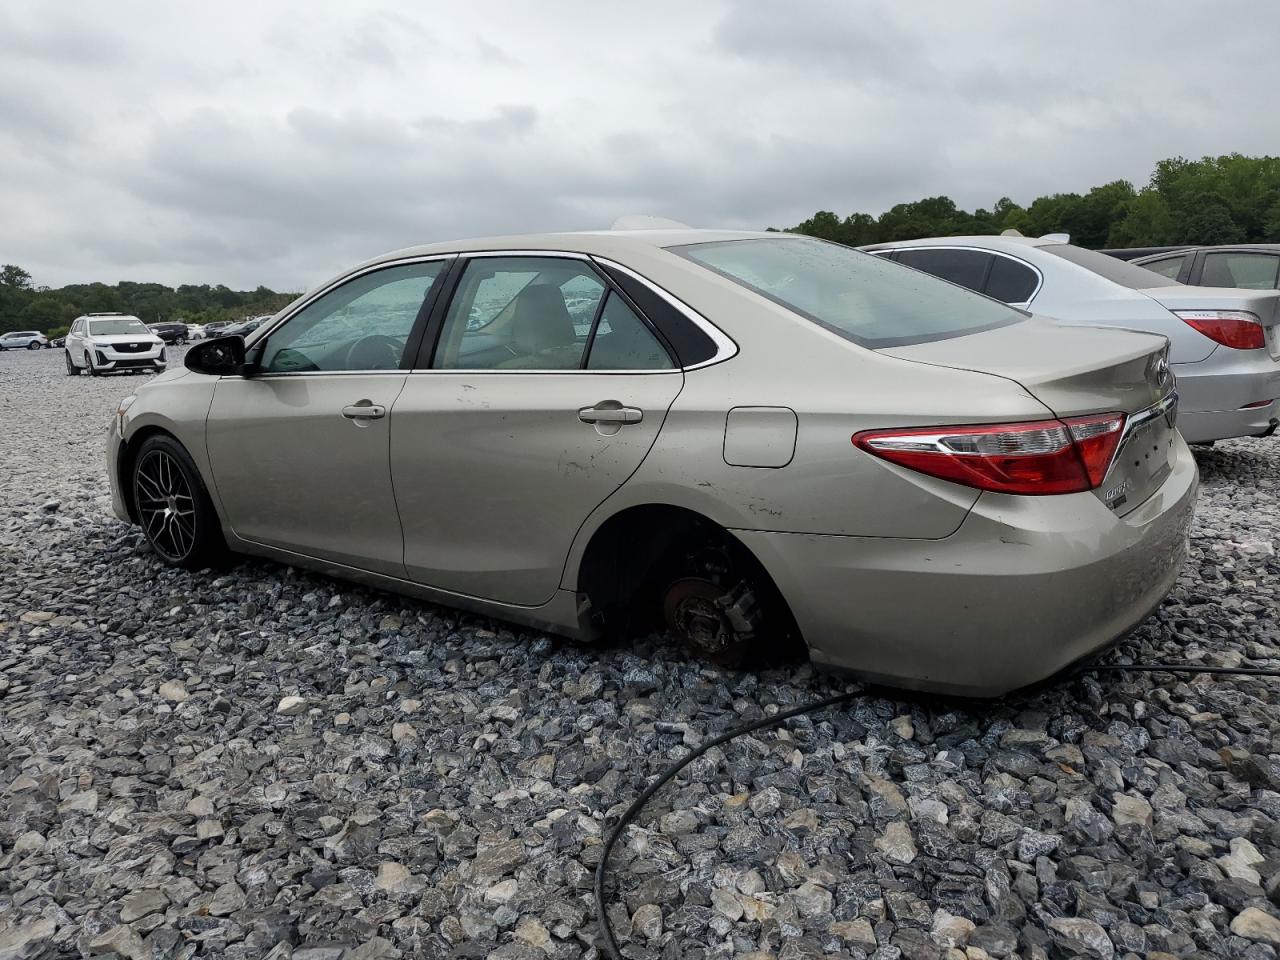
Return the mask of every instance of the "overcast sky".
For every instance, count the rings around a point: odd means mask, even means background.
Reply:
[[[130,279],[303,289],[370,255],[413,243],[495,233],[606,227],[622,213],[655,214],[702,226],[787,226],[821,209],[878,213],[897,202],[946,193],[964,207],[987,206],[1004,194],[1024,204],[1043,192],[1078,191],[1119,177],[1145,184],[1155,160],[1176,155],[1280,153],[1280,32],[1273,0],[1249,2],[858,2],[530,2],[453,4],[332,2],[100,3],[6,0],[0,8],[0,262],[24,265],[40,284]]]

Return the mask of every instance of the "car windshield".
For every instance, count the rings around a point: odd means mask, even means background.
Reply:
[[[114,335],[149,334],[149,330],[142,322],[134,318],[112,318],[110,319],[97,319],[89,321],[89,335],[107,336]]]
[[[1078,247],[1070,244],[1055,244],[1042,245],[1039,249],[1081,266],[1106,279],[1131,289],[1146,289],[1163,286],[1179,285],[1176,280],[1163,276],[1145,268],[1096,251]]]
[[[860,345],[876,349],[950,338],[1007,325],[1024,319],[1027,315],[990,299],[924,273],[837,244],[804,238],[779,237],[673,246],[672,251],[706,267]]]

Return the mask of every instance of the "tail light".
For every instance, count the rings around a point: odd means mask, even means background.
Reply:
[[[1122,436],[1125,414],[1109,413],[1090,416],[1015,423],[865,431],[852,436],[854,445],[874,456],[925,474],[983,490],[1022,495],[1045,495],[1083,492],[1101,485]]]
[[[1226,310],[1175,310],[1175,314],[1193,328],[1221,345],[1237,349],[1259,349],[1265,347],[1265,331],[1257,316],[1249,311]]]

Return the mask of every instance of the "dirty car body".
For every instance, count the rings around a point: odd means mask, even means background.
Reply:
[[[807,238],[775,234],[674,230],[497,238],[413,248],[367,262],[301,298],[249,337],[214,340],[192,347],[189,366],[154,379],[123,404],[110,433],[109,464],[116,514],[143,525],[165,559],[183,563],[181,518],[190,498],[207,498],[216,531],[231,548],[584,639],[618,632],[642,603],[697,648],[750,638],[758,645],[776,643],[780,623],[802,635],[814,663],[902,686],[988,696],[1038,681],[1101,647],[1142,620],[1171,587],[1182,561],[1198,477],[1174,424],[1177,412],[1163,339],[1124,331],[1062,327],[872,256]],[[159,500],[144,469],[160,450],[190,463],[194,489]]]

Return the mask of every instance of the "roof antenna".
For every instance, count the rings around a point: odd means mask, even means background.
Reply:
[[[1009,237],[1023,237],[1024,235],[1020,231],[1015,228],[1007,228],[1001,232],[1000,236]]]
[[[619,217],[611,224],[610,231],[638,230],[691,229],[689,225],[672,219],[640,214],[630,214]]]

